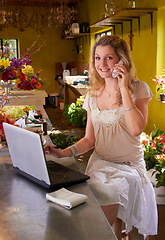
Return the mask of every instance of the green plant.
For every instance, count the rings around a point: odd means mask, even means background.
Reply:
[[[71,105],[66,105],[64,106],[64,110],[63,114],[66,120],[67,121],[73,125],[77,126],[78,127],[85,127],[86,125],[87,118],[87,114],[86,110],[82,108],[83,100],[81,100],[85,97],[83,96],[78,99],[77,99],[76,103],[72,103]]]
[[[51,134],[49,135],[51,139],[53,144],[57,146],[57,147],[62,149],[67,148],[67,147],[72,145],[76,143],[77,141],[81,139],[81,136],[74,136],[69,134],[69,131],[65,130],[67,131],[57,133],[51,132],[53,133],[49,133]]]
[[[165,186],[165,154],[161,154],[163,155],[159,155],[155,156],[157,160],[157,164],[156,162],[154,169],[157,170],[153,173],[157,174],[155,176],[157,180],[157,182],[156,187]]]

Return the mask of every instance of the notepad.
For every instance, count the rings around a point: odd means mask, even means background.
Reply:
[[[87,201],[88,197],[86,195],[78,193],[73,192],[68,190],[64,188],[60,188],[62,189],[55,191],[51,193],[47,193],[46,195],[46,199],[64,207],[65,208],[70,209],[79,205]]]

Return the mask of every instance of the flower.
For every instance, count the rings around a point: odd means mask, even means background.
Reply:
[[[2,148],[6,146],[6,142],[5,135],[3,127],[3,122],[5,122],[13,125],[15,124],[15,120],[11,119],[10,116],[11,115],[6,115],[4,111],[1,111],[0,116],[0,141],[1,145],[0,148]]]
[[[32,90],[37,88],[37,89],[41,88],[42,84],[41,79],[39,76],[39,73],[35,74],[34,75],[34,71],[32,67],[33,66],[28,65],[27,67],[26,65],[24,69],[23,69],[21,74],[16,84],[16,87],[19,89],[28,90]]]
[[[0,57],[0,77],[5,83],[6,81],[11,80],[18,79],[20,88],[22,89],[29,90],[36,88],[40,88],[41,86],[41,82],[38,76],[38,73],[34,75],[34,71],[32,67],[33,66],[29,66],[32,62],[29,58],[31,55],[39,51],[40,51],[41,47],[45,46],[45,41],[41,46],[39,43],[39,48],[35,49],[35,46],[38,40],[38,38],[31,46],[31,47],[26,49],[24,55],[21,55],[21,53],[20,53],[21,57],[17,59],[18,58],[14,58],[10,59],[10,55],[11,53],[9,51],[8,55],[1,54]]]
[[[161,88],[162,89],[164,94],[165,90],[165,69],[163,70],[162,71],[162,75],[156,76],[155,77],[157,78],[153,79],[152,79],[155,83],[160,85],[163,87],[158,87],[157,90],[158,92]]]
[[[144,158],[146,165],[147,170],[153,169],[156,170],[152,173],[154,174],[155,172],[155,177],[157,181],[156,187],[165,186],[165,132],[160,130],[159,128],[155,128],[150,134],[151,135],[148,135],[144,133],[142,135],[141,142],[143,146],[144,154]]]
[[[17,78],[21,75],[21,69],[25,67],[23,65],[27,64],[26,65],[31,63],[31,60],[30,60],[26,57],[18,59],[14,58],[13,58],[10,60],[9,58],[5,59],[4,58],[0,59],[0,75],[2,80],[6,82],[9,80],[13,80]]]

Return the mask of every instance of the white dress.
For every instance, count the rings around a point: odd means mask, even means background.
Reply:
[[[137,228],[139,233],[145,235],[157,235],[157,207],[155,197],[155,193],[151,183],[147,176],[143,154],[143,150],[140,141],[140,136],[134,137],[130,135],[127,126],[126,127],[122,106],[118,109],[101,111],[98,109],[96,96],[92,96],[88,93],[84,102],[84,107],[86,110],[90,109],[91,111],[92,121],[94,128],[96,142],[94,151],[89,160],[87,167],[86,172],[90,177],[89,183],[100,205],[104,206],[117,203],[119,204],[119,209],[118,216],[126,225],[126,233],[130,232],[133,226]],[[133,87],[134,91],[132,96],[134,100],[142,98],[152,98],[152,94],[147,84],[140,81],[133,81]]]

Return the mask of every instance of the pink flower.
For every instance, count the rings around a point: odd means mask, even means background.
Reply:
[[[156,75],[156,79],[154,79],[152,80],[156,82],[156,84],[160,84],[160,85],[164,84],[164,80],[160,74],[158,77]]]
[[[143,140],[142,143],[143,144],[146,146],[150,145],[149,144],[149,141],[147,140]]]
[[[151,148],[154,149],[156,148],[156,143],[153,139],[152,145],[151,143]]]

